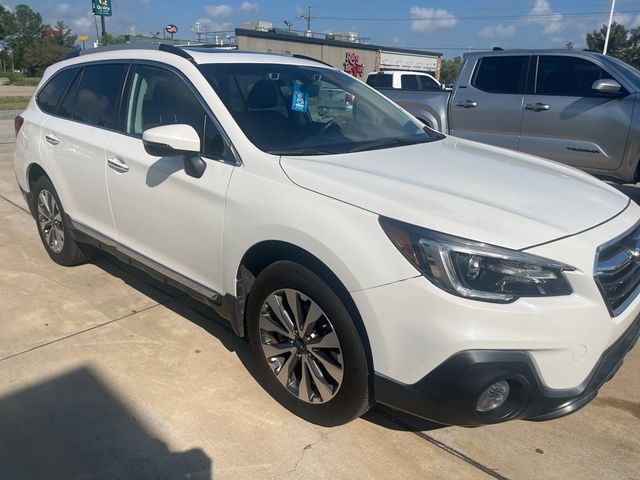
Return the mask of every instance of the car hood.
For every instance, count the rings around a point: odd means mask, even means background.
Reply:
[[[334,155],[291,157],[281,156],[281,166],[288,177],[299,186],[387,217],[457,236],[515,249],[522,249],[578,233],[602,223],[617,215],[629,205],[628,197],[590,175],[557,163],[517,152],[450,137],[440,141],[395,148]]]

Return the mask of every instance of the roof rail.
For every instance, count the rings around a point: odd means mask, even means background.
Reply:
[[[69,53],[64,59],[69,59],[91,54],[113,51],[136,50],[152,50],[161,51],[179,56],[188,60],[194,62],[193,57],[183,49],[172,45],[159,43],[160,44],[123,44],[113,45],[91,49],[85,50],[76,50]]]
[[[295,54],[290,55],[295,58],[307,60],[314,61],[321,64],[334,68],[333,65],[330,64],[321,60],[319,60],[310,56],[308,56],[300,54]]]

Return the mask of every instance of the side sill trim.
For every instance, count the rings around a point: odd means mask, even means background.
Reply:
[[[99,247],[106,251],[115,250],[122,255],[153,270],[161,275],[170,279],[206,298],[211,302],[218,305],[222,304],[222,299],[223,295],[153,260],[134,250],[122,245],[117,244],[115,240],[71,218],[72,228],[87,236],[92,238],[99,242]]]

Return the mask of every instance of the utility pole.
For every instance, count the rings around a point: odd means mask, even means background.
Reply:
[[[603,53],[605,56],[607,54],[608,46],[610,35],[612,23],[614,13],[615,5],[615,1],[617,0],[612,0],[612,2],[609,20],[604,46]]]
[[[311,12],[311,8],[312,7],[308,6],[308,11],[307,15],[300,15],[300,18],[302,18],[306,20],[307,24],[307,29],[305,33],[306,38],[307,37],[311,37],[313,35],[311,29],[311,21],[313,17],[312,18]]]

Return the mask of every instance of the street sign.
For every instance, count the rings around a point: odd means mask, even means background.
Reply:
[[[112,16],[112,7],[111,0],[92,0],[92,12],[94,15],[105,16]]]
[[[89,36],[85,34],[86,35],[78,35],[77,38],[78,41],[88,41],[89,37]]]

